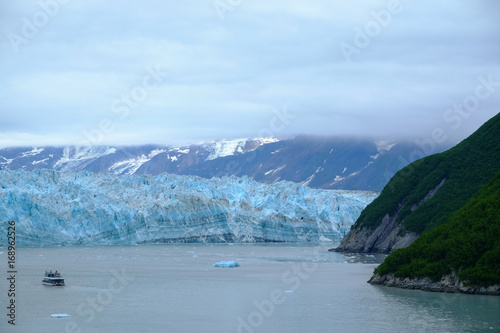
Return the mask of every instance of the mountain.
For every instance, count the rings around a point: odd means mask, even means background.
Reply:
[[[86,171],[116,174],[133,174],[145,164],[151,169],[151,174],[157,174],[165,172],[178,173],[191,165],[231,155],[237,155],[246,153],[255,149],[262,145],[276,141],[276,139],[243,139],[230,141],[215,141],[203,144],[183,147],[172,147],[160,145],[122,146],[41,147],[20,147],[0,149],[0,168],[13,170],[22,169],[28,171],[46,168],[64,172],[79,171]],[[161,155],[152,163],[148,163],[158,155]]]
[[[232,176],[249,176],[260,182],[269,184],[283,180],[304,184],[312,188],[381,191],[392,176],[416,157],[426,156],[423,152],[429,150],[415,143],[378,141],[363,139],[328,137],[312,137],[300,136],[295,138],[285,140],[269,139],[248,139],[213,141],[202,144],[179,147],[156,145],[128,146],[54,147],[20,147],[0,149],[0,169],[21,170],[28,171],[45,168],[63,172],[87,171],[123,175],[139,174],[158,175],[166,172],[174,174],[199,176],[205,178]],[[444,147],[437,146],[433,148],[437,152],[443,151]]]
[[[500,114],[497,114],[469,137],[448,151],[421,159],[400,170],[389,182],[379,196],[361,214],[336,251],[363,252],[379,252],[388,253],[408,246],[423,233],[445,223],[453,214],[464,206],[482,188],[491,181],[500,170]]]
[[[467,204],[457,211],[442,225],[431,230],[420,237],[409,247],[397,250],[384,261],[375,271],[374,276],[370,279],[369,283],[416,289],[439,291],[473,293],[500,295],[500,171],[489,184],[481,189]]]
[[[113,175],[85,171],[64,173],[46,169],[33,171],[15,170],[0,170],[0,228],[7,230],[9,221],[15,221],[16,244],[21,246],[42,245],[96,245],[189,242],[322,242],[340,238],[363,210],[378,194],[372,192],[345,191],[314,189],[291,182],[278,182],[272,185],[259,183],[247,177],[240,178],[233,176],[208,180],[198,177],[167,174],[156,175]],[[4,247],[7,243],[7,232],[0,234],[0,245]]]

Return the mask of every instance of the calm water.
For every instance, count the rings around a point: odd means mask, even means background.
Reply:
[[[171,245],[161,246],[20,248],[17,253],[16,308],[16,327],[7,323],[7,281],[4,277],[0,283],[0,303],[1,311],[0,332],[267,332],[493,332],[500,332],[500,297],[430,293],[373,286],[366,283],[381,257],[360,255],[350,256],[327,252],[324,247],[272,245]],[[58,269],[66,279],[66,287],[50,287],[40,284],[46,269]],[[241,266],[237,268],[214,268],[212,264],[223,260],[237,260]],[[6,275],[7,259],[5,248],[0,248],[0,263],[2,277]],[[51,318],[51,314],[70,314],[65,318]]]

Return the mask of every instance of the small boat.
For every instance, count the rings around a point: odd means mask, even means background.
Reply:
[[[64,278],[61,277],[61,274],[56,271],[55,272],[49,271],[45,271],[45,276],[42,282],[44,285],[55,286],[65,286]]]

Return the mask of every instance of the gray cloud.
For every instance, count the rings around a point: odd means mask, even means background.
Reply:
[[[364,135],[413,138],[430,136],[434,129],[443,128],[450,140],[456,141],[464,138],[497,112],[500,104],[500,85],[471,112],[462,113],[460,124],[456,118],[444,117],[448,109],[474,94],[481,77],[500,81],[500,55],[498,7],[495,1],[483,0],[475,2],[442,0],[433,2],[400,1],[397,12],[383,18],[394,1],[371,1],[351,3],[343,1],[312,0],[307,2],[295,0],[284,1],[244,0],[220,18],[212,0],[200,0],[187,3],[170,1],[120,2],[42,0],[2,3],[0,18],[1,85],[2,115],[0,125],[0,146],[16,145],[75,144],[88,139],[85,133],[102,133],[98,143],[154,143],[181,144],[213,139],[242,137],[270,133],[280,136],[300,134],[329,135]],[[284,124],[275,122],[276,112],[285,108],[293,117]],[[341,45],[356,47],[357,51],[346,57]],[[160,80],[148,78],[156,67],[163,74]],[[131,104],[124,104],[127,96]]]

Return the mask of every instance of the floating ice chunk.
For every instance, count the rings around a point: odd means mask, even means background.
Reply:
[[[284,293],[292,293],[295,291],[291,290],[288,290],[284,291]]]
[[[66,314],[53,314],[49,316],[52,318],[62,318],[69,317],[72,315]]]
[[[222,262],[218,262],[213,265],[214,267],[231,268],[238,267],[241,265],[236,261],[220,261]]]

